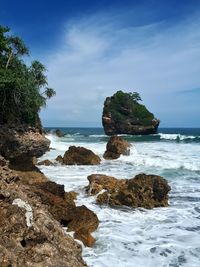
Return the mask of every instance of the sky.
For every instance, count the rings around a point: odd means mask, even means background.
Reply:
[[[101,127],[101,117],[105,98],[120,90],[127,92],[135,91],[139,92],[146,106],[161,122],[160,127],[200,127],[200,0],[194,0],[100,0],[64,0],[50,1],[0,0],[0,24],[9,26],[12,33],[19,36],[23,39],[30,50],[30,57],[25,61],[30,62],[35,59],[39,59],[46,66],[49,85],[56,90],[56,96],[49,101],[47,106],[40,114],[44,126],[67,127]]]

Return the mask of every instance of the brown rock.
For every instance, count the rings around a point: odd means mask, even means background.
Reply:
[[[107,190],[97,196],[97,203],[102,204],[108,204],[112,206],[119,206],[123,205],[132,207],[136,208],[137,207],[151,208],[158,207],[163,207],[168,206],[168,193],[171,189],[166,180],[160,176],[152,175],[140,174],[131,179],[126,179],[118,180],[113,177],[102,175],[92,175],[88,177],[89,183],[87,190],[90,193],[95,194],[99,193],[103,189]]]
[[[68,226],[68,231],[77,231],[83,228],[87,230],[89,230],[89,232],[94,232],[98,227],[99,223],[97,215],[92,211],[85,206],[83,204],[82,206],[76,207],[72,215],[72,219],[69,223]]]
[[[142,135],[155,134],[159,125],[160,121],[154,117],[153,113],[149,112],[149,111],[145,106],[138,103],[139,99],[134,99],[132,93],[126,93],[122,91],[118,91],[113,95],[105,99],[102,117],[102,122],[104,129],[105,133],[110,136],[118,134]]]
[[[96,240],[95,239],[90,233],[89,231],[83,228],[75,232],[74,237],[74,238],[82,241],[85,246],[92,247],[94,244]]]
[[[46,159],[46,160],[41,161],[36,164],[38,165],[42,165],[49,166],[53,166],[54,165],[53,162],[49,161],[51,160]]]
[[[76,238],[82,241],[86,245],[91,246],[96,240],[91,236],[91,232],[95,231],[97,228],[99,223],[98,218],[95,213],[90,210],[85,206],[76,207],[74,200],[78,194],[74,192],[70,192],[66,193],[63,185],[59,185],[53,182],[49,181],[45,183],[41,183],[34,185],[33,190],[40,198],[41,202],[46,205],[49,211],[56,220],[60,222],[61,225],[68,227],[68,231],[80,232],[76,234]]]
[[[63,163],[63,158],[60,154],[59,156],[57,156],[55,160],[61,163],[62,165]]]
[[[106,147],[106,150],[103,156],[106,159],[116,159],[120,157],[120,155],[129,155],[130,153],[130,149],[131,145],[125,140],[120,137],[116,136],[111,136],[109,140]]]
[[[99,156],[95,154],[90,150],[83,147],[70,146],[68,150],[65,153],[63,159],[63,163],[67,165],[96,165],[100,164],[100,160]]]
[[[49,148],[50,142],[39,129],[34,128],[26,125],[0,125],[0,154],[5,158],[10,161],[11,168],[23,169],[21,170],[28,169],[29,164],[32,169],[33,162],[32,157],[39,157],[43,155]]]
[[[81,255],[81,248],[70,236],[66,235],[60,225],[52,216],[44,205],[40,202],[38,197],[32,190],[33,186],[23,184],[21,178],[17,182],[12,178],[16,175],[6,166],[0,166],[0,189],[3,197],[0,197],[0,266],[4,267],[13,266],[18,266],[65,267],[79,267],[86,266]],[[60,196],[60,190],[56,193]],[[52,187],[49,185],[48,189]]]
[[[96,195],[97,194],[104,189],[110,191],[112,191],[118,184],[119,180],[113,177],[108,176],[100,174],[93,174],[87,177],[87,178],[89,181],[89,185],[86,189],[87,192],[92,195]]]

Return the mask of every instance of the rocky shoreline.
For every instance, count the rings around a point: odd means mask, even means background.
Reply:
[[[97,230],[99,223],[97,215],[85,206],[76,206],[75,201],[77,194],[76,192],[65,192],[64,186],[51,181],[37,168],[36,159],[49,150],[50,141],[45,137],[44,133],[34,128],[22,126],[16,128],[3,126],[0,131],[0,173],[1,177],[0,184],[0,231],[1,235],[0,246],[0,265],[3,266],[63,266],[87,266],[82,257],[82,247],[66,231],[73,232],[73,237],[78,240],[82,241],[83,244],[90,247],[94,245],[95,239],[91,233]],[[89,195],[96,195],[96,203],[101,205],[120,206],[129,206],[133,208],[142,207],[146,208],[163,207],[168,205],[168,193],[170,188],[166,180],[159,176],[140,174],[132,179],[117,179],[113,177],[97,174],[93,174],[88,177],[89,183],[86,190]],[[90,150],[83,147],[78,147],[72,146],[66,151],[63,157],[61,155],[55,160],[56,164],[75,165],[97,165],[101,163],[101,158]],[[103,157],[107,160],[111,160],[119,158],[121,154],[128,156],[130,152],[130,144],[125,140],[117,136],[113,136],[109,140]],[[39,165],[55,165],[47,159],[38,164]],[[63,227],[67,228],[64,232]]]
[[[82,250],[81,245],[74,240],[71,236],[64,232],[63,227],[67,227],[67,231],[74,231],[74,238],[82,241],[85,246],[92,246],[95,241],[91,233],[97,229],[99,222],[97,216],[84,205],[77,207],[75,204],[76,192],[65,192],[64,187],[48,180],[48,179],[35,165],[36,162],[35,157],[39,157],[49,149],[50,141],[45,138],[44,134],[37,129],[25,126],[15,127],[10,127],[3,125],[0,129],[0,224],[0,266],[61,266],[87,266],[82,257]]]

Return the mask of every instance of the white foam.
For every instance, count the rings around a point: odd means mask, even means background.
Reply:
[[[168,134],[161,133],[157,134],[159,135],[161,139],[172,140],[179,140],[183,141],[184,140],[191,139],[200,138],[200,136],[191,136],[187,135],[175,134]]]
[[[199,246],[200,234],[200,225],[199,227],[200,213],[199,203],[200,201],[200,162],[199,158],[200,152],[200,145],[192,143],[158,142],[143,142],[133,143],[130,156],[122,156],[116,160],[104,160],[102,157],[106,147],[106,142],[94,143],[71,141],[64,141],[67,139],[59,139],[55,138],[52,143],[56,149],[48,152],[43,158],[54,158],[56,154],[64,151],[71,145],[76,145],[83,146],[92,150],[101,156],[102,160],[101,164],[96,166],[40,166],[41,170],[51,179],[58,183],[65,185],[65,191],[73,190],[79,193],[77,201],[77,205],[85,205],[96,213],[100,221],[99,229],[94,233],[97,241],[93,248],[84,248],[83,251],[84,258],[89,266],[94,267],[131,267],[135,266],[146,267],[152,267],[156,266],[165,267],[172,266],[195,267],[199,266],[200,258],[200,250]],[[172,189],[169,200],[171,205],[167,208],[159,208],[151,210],[122,208],[124,209],[112,209],[106,206],[101,207],[95,204],[95,197],[86,195],[84,187],[88,184],[87,176],[93,173],[100,173],[114,176],[118,178],[131,178],[139,172],[153,173],[164,176],[169,182]],[[170,135],[165,138],[178,138]]]

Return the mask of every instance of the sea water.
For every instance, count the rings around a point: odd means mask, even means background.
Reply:
[[[83,146],[90,149],[101,157],[102,161],[100,165],[94,166],[62,166],[58,164],[54,166],[40,166],[41,170],[53,181],[65,185],[65,191],[73,190],[79,193],[76,205],[85,205],[96,213],[100,222],[98,230],[93,234],[96,239],[95,247],[89,248],[83,247],[83,256],[88,266],[101,267],[165,267],[170,266],[176,267],[180,266],[195,267],[200,267],[200,129],[160,129],[158,134],[146,136],[122,136],[132,144],[130,156],[122,156],[116,160],[104,160],[103,155],[109,137],[104,135],[103,128],[60,128],[66,135],[60,138],[50,132],[46,135],[51,141],[51,150],[40,159],[55,159],[59,154],[63,155],[70,145]],[[107,205],[99,206],[95,203],[95,196],[88,196],[85,192],[85,188],[88,184],[87,176],[95,173],[105,174],[119,178],[133,178],[137,173],[155,174],[163,176],[168,182],[172,189],[169,195],[169,207],[149,210],[139,208],[135,209],[126,207],[116,208],[111,208]]]

